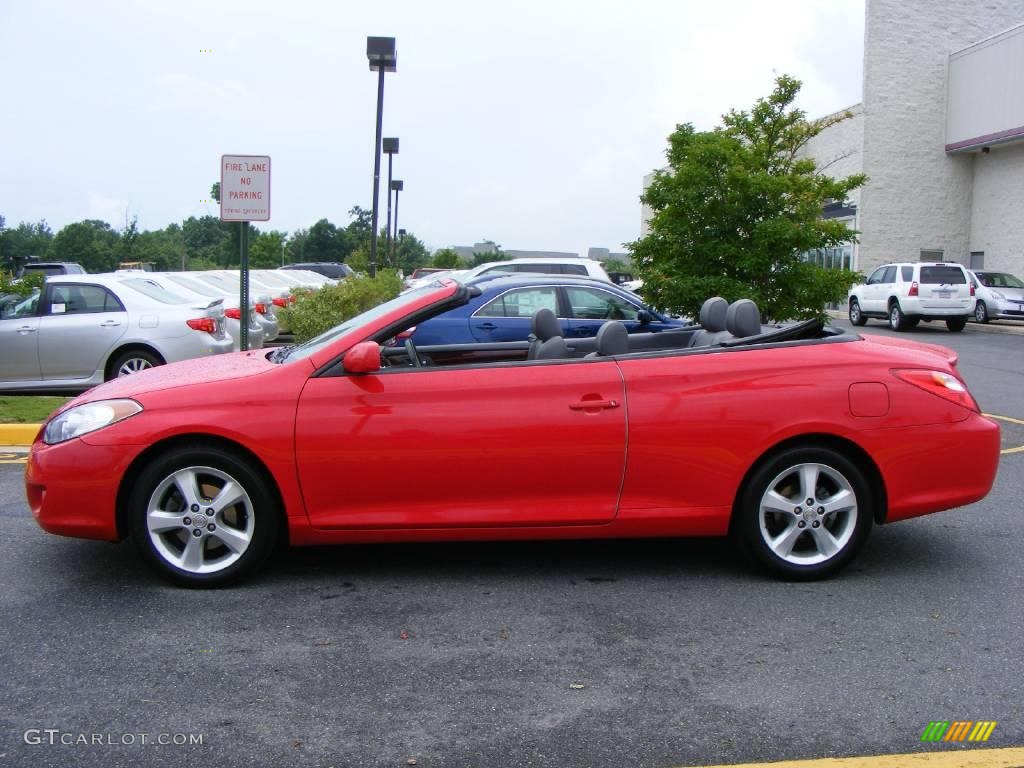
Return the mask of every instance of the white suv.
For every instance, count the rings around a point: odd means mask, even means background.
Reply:
[[[975,289],[965,269],[960,264],[949,262],[908,262],[883,265],[872,272],[866,283],[851,287],[848,296],[849,318],[853,325],[863,326],[869,317],[886,319],[893,330],[900,331],[916,326],[920,320],[943,319],[950,331],[962,331],[973,311]]]

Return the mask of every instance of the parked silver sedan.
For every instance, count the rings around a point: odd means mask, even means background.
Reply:
[[[169,292],[135,275],[68,275],[49,278],[41,293],[0,310],[0,390],[29,389],[86,389],[110,379],[169,362],[230,352],[233,343],[226,331],[222,300],[192,300]]]
[[[192,272],[180,272],[154,273],[158,276],[162,276],[192,293],[213,298],[219,296],[231,296],[234,306],[238,306],[238,294],[231,292],[225,287],[216,286],[199,278],[204,272],[194,271]],[[273,297],[268,292],[258,291],[251,291],[252,299],[256,319],[262,331],[264,342],[270,342],[277,339],[279,332],[279,324],[274,308]],[[233,303],[226,300],[226,306],[230,307]]]
[[[240,345],[242,314],[238,295],[226,294],[198,281],[190,282],[183,278],[176,278],[168,273],[148,272],[145,277],[172,293],[176,293],[195,301],[203,299],[207,301],[222,299],[226,318],[226,330],[233,340],[233,350],[240,351]],[[264,347],[265,333],[263,327],[257,319],[256,300],[250,296],[249,309],[247,314],[249,349],[258,349]]]
[[[975,287],[976,299],[974,317],[976,321],[984,323],[992,319],[1003,319],[1024,320],[1024,281],[1010,273],[981,270],[970,272]]]

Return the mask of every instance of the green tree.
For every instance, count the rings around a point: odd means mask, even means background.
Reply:
[[[158,271],[175,271],[187,268],[186,259],[187,251],[180,226],[176,224],[170,224],[164,230],[143,231],[138,233],[133,245],[134,260],[153,263]]]
[[[5,268],[16,274],[18,268],[32,257],[37,257],[41,260],[47,260],[50,256],[50,250],[54,236],[52,231],[45,220],[41,220],[37,223],[21,222],[16,228],[0,228],[0,268]]]
[[[430,261],[432,267],[444,269],[456,269],[460,267],[461,263],[458,253],[453,248],[444,248],[435,251]]]
[[[274,230],[269,232],[261,232],[250,236],[249,243],[249,263],[251,268],[274,268],[281,265],[282,253],[287,237],[287,233]]]
[[[218,203],[220,203],[220,182],[218,181],[212,184],[210,191],[210,197]]]
[[[107,222],[98,220],[85,220],[64,226],[54,238],[50,251],[50,258],[55,261],[79,263],[90,273],[113,271],[117,268],[121,253],[119,245],[120,236]]]
[[[304,260],[308,262],[342,262],[350,251],[346,231],[337,227],[325,218],[322,218],[309,228],[304,247],[305,254]]]
[[[233,254],[237,263],[237,239],[233,239],[227,224],[221,221],[216,217],[207,215],[200,217],[190,217],[183,222],[181,227],[183,240],[189,261],[197,263],[210,263],[219,267],[223,267],[230,263],[232,252],[232,245],[236,245]]]
[[[421,240],[408,231],[404,236],[400,237],[394,242],[396,267],[402,270],[404,274],[408,275],[415,269],[426,265],[430,260],[429,252]]]
[[[368,273],[369,269],[369,257],[367,249],[359,248],[350,254],[346,262],[352,269],[358,273]]]
[[[371,239],[372,225],[372,212],[357,205],[351,208],[348,213],[352,220],[345,228],[350,252],[360,248],[368,252]]]
[[[808,122],[803,111],[791,107],[802,84],[790,76],[780,76],[770,97],[759,99],[750,111],[731,111],[723,117],[722,127],[699,133],[689,124],[679,125],[669,138],[668,169],[659,171],[641,199],[653,210],[649,235],[628,245],[638,274],[644,281],[644,296],[655,306],[695,317],[704,299],[717,294],[731,301],[745,296],[756,300],[764,317],[781,320],[823,316],[826,303],[841,300],[849,286],[860,278],[855,272],[822,269],[802,258],[806,252],[854,241],[857,233],[838,221],[821,219],[823,207],[830,200],[842,201],[867,181],[863,173],[837,180],[820,172],[813,159],[800,155],[809,140],[850,113]]]

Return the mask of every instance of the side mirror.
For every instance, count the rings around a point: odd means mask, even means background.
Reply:
[[[642,309],[637,312],[637,319],[641,326],[647,325],[651,323],[653,319],[653,317],[649,311],[645,309]]]
[[[344,355],[343,366],[346,372],[356,374],[374,373],[381,368],[381,349],[378,343],[371,341],[365,341],[355,345]]]

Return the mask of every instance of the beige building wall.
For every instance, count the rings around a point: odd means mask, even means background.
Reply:
[[[993,270],[1013,272],[1024,280],[1024,144],[994,145],[988,153],[979,153],[973,156],[973,189],[969,251],[984,253],[984,268]]]
[[[859,268],[864,272],[886,261],[917,261],[922,249],[942,251],[945,259],[969,263],[975,155],[947,155],[946,150],[946,73],[950,53],[1019,23],[1024,15],[1023,0],[986,0],[977,3],[964,0],[867,0],[865,32],[863,105],[864,117],[863,170],[870,178],[861,195],[860,218],[861,235]]]

